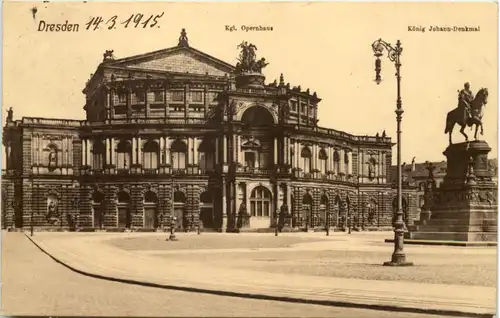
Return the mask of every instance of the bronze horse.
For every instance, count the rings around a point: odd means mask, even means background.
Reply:
[[[465,138],[466,141],[468,141],[468,137],[464,130],[467,126],[472,128],[472,125],[475,125],[475,131],[474,138],[477,140],[478,127],[482,128],[480,132],[483,136],[483,127],[482,123],[483,111],[483,106],[487,104],[488,92],[488,88],[481,88],[478,92],[474,99],[471,103],[470,108],[470,116],[467,114],[464,103],[463,101],[460,101],[458,107],[447,113],[446,122],[445,134],[448,133],[449,135],[449,143],[452,144],[452,132],[456,123],[461,127],[460,132]]]

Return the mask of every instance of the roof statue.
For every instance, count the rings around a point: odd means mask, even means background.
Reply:
[[[181,34],[179,38],[178,46],[189,47],[188,39],[186,31],[184,27],[181,31]]]
[[[7,120],[5,121],[9,122],[12,122],[13,120],[13,110],[11,106],[7,112],[8,113],[7,116]]]
[[[474,97],[474,95],[470,88],[470,83],[466,82],[463,89],[458,91],[458,103],[457,107],[448,113],[446,119],[445,134],[449,134],[449,144],[452,145],[452,132],[456,123],[461,127],[460,132],[465,138],[465,141],[468,141],[468,137],[464,130],[467,126],[472,128],[475,124],[475,131],[474,138],[478,140],[477,134],[480,127],[480,134],[483,135],[483,126],[482,122],[483,112],[483,106],[487,105],[488,92],[488,88],[481,88]]]
[[[103,52],[103,61],[112,60],[116,59],[115,58],[113,54],[114,50],[106,50],[104,54]]]
[[[257,60],[255,51],[257,50],[257,47],[254,45],[245,41],[244,41],[236,47],[241,50],[240,55],[238,59],[238,63],[236,65],[236,72],[241,73],[247,72],[252,73],[261,73],[262,69],[268,65],[269,63],[266,62],[265,58],[261,58],[260,60]]]

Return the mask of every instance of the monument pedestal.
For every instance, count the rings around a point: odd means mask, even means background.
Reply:
[[[413,242],[420,241],[489,242],[497,242],[497,215],[498,211],[497,200],[497,184],[492,181],[492,175],[488,168],[488,160],[487,156],[491,149],[485,141],[475,141],[450,145],[444,153],[447,158],[447,173],[440,188],[433,190],[432,197],[433,201],[426,215],[432,216],[427,220],[421,220],[414,231],[406,233],[405,237]]]

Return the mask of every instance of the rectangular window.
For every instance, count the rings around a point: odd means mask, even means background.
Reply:
[[[298,111],[297,110],[297,102],[295,101],[291,101],[291,110],[294,112]]]
[[[127,94],[125,93],[120,93],[118,96],[119,103],[126,103],[127,99]]]
[[[186,167],[186,154],[182,152],[173,152],[172,154],[173,160],[172,164],[174,169],[185,169]]]
[[[155,91],[154,94],[154,101],[157,102],[162,102],[163,100],[163,92],[161,91]]]
[[[301,104],[301,113],[306,113],[306,106],[305,108],[306,105],[305,104]]]
[[[172,94],[172,101],[180,102],[184,101],[184,92],[182,91],[173,91]]]
[[[145,169],[157,169],[158,167],[158,154],[155,152],[144,152],[143,155],[143,164]]]
[[[251,168],[255,168],[255,153],[253,152],[245,152],[245,162],[246,166]]]
[[[104,157],[102,153],[94,153],[93,156],[93,169],[99,170],[103,169],[103,157]]]
[[[193,91],[195,92],[191,92],[192,101],[195,102],[203,102],[203,92]]]
[[[270,216],[270,202],[263,202],[264,206],[263,216],[268,217]]]
[[[144,102],[145,100],[145,92],[138,92],[135,94],[136,100],[136,101],[140,103],[140,102]]]
[[[131,160],[131,154],[129,153],[117,152],[116,155],[116,165],[117,169],[128,169],[130,168]]]

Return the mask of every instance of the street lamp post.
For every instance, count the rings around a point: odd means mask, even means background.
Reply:
[[[397,180],[398,184],[397,191],[397,218],[394,227],[394,251],[392,255],[391,261],[385,262],[384,265],[389,266],[410,266],[414,263],[406,261],[406,255],[404,251],[404,227],[402,205],[402,186],[401,155],[401,122],[403,112],[401,94],[401,80],[400,69],[401,65],[400,58],[403,49],[399,40],[397,42],[395,47],[381,39],[379,39],[372,44],[373,51],[376,58],[375,65],[376,76],[375,81],[377,85],[381,83],[381,78],[380,74],[381,70],[381,62],[380,58],[383,54],[384,50],[386,50],[390,61],[394,62],[396,68],[397,90],[396,111],[395,109],[397,124]]]

